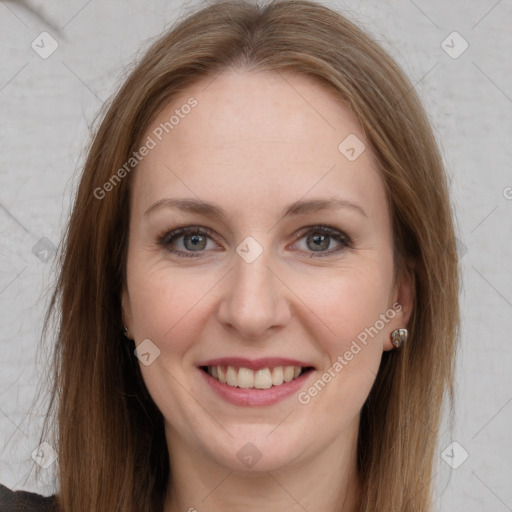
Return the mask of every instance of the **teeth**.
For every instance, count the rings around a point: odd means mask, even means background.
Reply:
[[[249,369],[245,368],[240,368],[238,372],[238,379],[237,381],[238,387],[245,388],[250,388],[254,387],[255,383],[255,376],[253,371]]]
[[[259,389],[269,389],[272,385],[272,380],[270,370],[267,368],[264,369],[256,370],[254,380],[254,386]]]
[[[274,367],[272,371],[272,383],[274,386],[281,385],[283,382],[283,368],[281,367]]]
[[[283,378],[284,382],[290,382],[292,379],[293,381],[294,373],[294,367],[292,366],[286,366],[283,373]]]
[[[273,386],[278,386],[296,379],[301,374],[302,368],[291,366],[281,366],[272,368],[263,368],[256,371],[243,367],[237,368],[230,366],[215,366],[207,368],[208,373],[214,378],[233,387],[238,387],[248,389],[252,388],[263,389],[268,389]]]
[[[237,372],[234,367],[230,366],[227,367],[226,378],[226,383],[231,386],[236,387],[237,385]]]

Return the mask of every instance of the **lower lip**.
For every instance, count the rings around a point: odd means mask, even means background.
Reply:
[[[266,389],[259,389],[253,388],[249,389],[234,387],[220,382],[201,369],[199,370],[212,390],[229,403],[240,406],[267,406],[277,403],[298,392],[301,387],[315,370],[310,370],[292,381]]]

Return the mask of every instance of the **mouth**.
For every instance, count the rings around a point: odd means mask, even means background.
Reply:
[[[234,388],[253,389],[265,389],[276,388],[299,378],[305,374],[314,370],[313,366],[294,366],[290,365],[282,366],[269,366],[255,369],[242,366],[222,365],[209,365],[198,367],[203,371],[219,382]]]

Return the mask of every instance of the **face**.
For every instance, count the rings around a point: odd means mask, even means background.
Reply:
[[[229,71],[187,89],[158,115],[142,139],[156,142],[134,171],[127,267],[127,285],[122,294],[125,323],[143,355],[140,366],[147,388],[164,417],[170,452],[183,445],[206,461],[236,471],[283,469],[334,452],[356,439],[360,410],[373,385],[383,351],[392,349],[390,334],[396,328],[406,327],[412,299],[407,278],[394,275],[391,221],[384,186],[363,131],[351,111],[326,88],[306,77],[285,74]],[[174,115],[172,128],[161,128]]]

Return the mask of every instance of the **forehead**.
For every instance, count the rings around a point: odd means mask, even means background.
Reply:
[[[140,209],[163,197],[195,197],[245,207],[293,202],[307,194],[314,196],[332,195],[338,192],[369,203],[370,210],[384,198],[384,187],[359,122],[347,106],[331,91],[311,78],[282,72],[242,72],[231,70],[196,83],[174,98],[155,118],[146,132],[143,141],[150,137],[155,145],[139,164],[134,177],[134,209]]]

